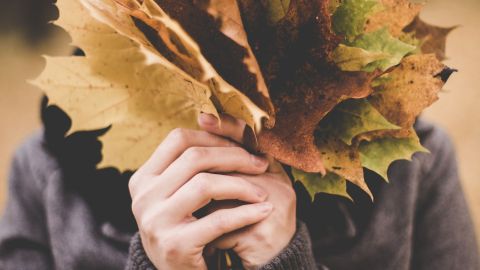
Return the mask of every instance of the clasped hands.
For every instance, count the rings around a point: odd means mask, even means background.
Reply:
[[[215,249],[232,249],[240,258],[245,269],[255,269],[269,262],[288,245],[296,230],[295,210],[296,206],[295,194],[288,176],[279,164],[264,157],[253,155],[242,147],[245,123],[223,114],[220,126],[218,119],[211,115],[201,114],[198,120],[201,130],[176,129],[161,143],[150,158],[132,177],[129,184],[132,201],[132,209],[139,228],[139,232],[146,254],[158,269],[207,269],[205,257]],[[220,204],[203,217],[196,217],[192,214],[211,204]],[[221,202],[233,200],[244,202],[230,207],[222,207]]]

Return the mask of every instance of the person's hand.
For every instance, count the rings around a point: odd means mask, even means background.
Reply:
[[[268,192],[268,200],[274,207],[273,212],[265,219],[255,224],[225,235],[208,245],[209,249],[220,249],[224,250],[231,249],[241,258],[243,266],[248,269],[255,269],[269,262],[288,245],[296,230],[296,196],[290,180],[280,164],[271,159],[269,170],[265,173],[256,175],[234,174],[234,175],[261,187]],[[222,125],[206,125],[200,120],[200,127],[213,134],[223,136],[227,134],[241,144],[244,132],[245,124],[228,116],[222,116]],[[215,208],[222,208],[222,202],[216,203]],[[201,119],[205,119],[212,116],[203,115]],[[204,121],[207,123],[215,123],[212,121]]]
[[[266,191],[240,176],[214,174],[218,172],[235,172],[247,175],[258,175],[267,172],[268,160],[253,155],[224,137],[232,137],[227,133],[222,133],[223,137],[203,131],[177,129],[169,134],[151,157],[132,177],[129,184],[132,201],[132,209],[139,228],[140,237],[147,255],[155,266],[160,269],[206,269],[203,252],[206,245],[225,234],[259,222],[267,217],[272,211],[272,204],[265,201],[267,197]],[[221,209],[199,219],[191,214],[208,204],[212,200],[238,200],[248,203],[229,209]]]

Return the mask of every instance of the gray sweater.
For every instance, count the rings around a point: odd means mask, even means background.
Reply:
[[[390,184],[383,183],[376,174],[366,171],[367,181],[375,196],[375,203],[369,202],[368,197],[351,184],[347,187],[356,203],[338,197],[320,194],[312,204],[302,185],[295,184],[298,202],[298,222],[297,231],[289,246],[262,269],[455,269],[470,270],[479,269],[478,254],[473,226],[459,182],[453,146],[442,130],[421,121],[416,127],[423,143],[432,154],[416,154],[412,162],[404,161],[395,162],[389,170]],[[88,192],[82,192],[68,181],[70,177],[65,168],[67,163],[46,146],[44,133],[29,138],[15,154],[9,180],[9,192],[6,210],[0,224],[0,270],[55,269],[77,270],[94,269],[154,269],[144,252],[140,239],[133,228],[125,229],[121,222],[110,215],[112,211],[129,212],[128,201],[116,200],[115,195],[106,189],[102,194],[103,203],[89,199]]]

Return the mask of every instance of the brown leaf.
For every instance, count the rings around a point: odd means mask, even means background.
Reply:
[[[373,32],[380,29],[384,27],[388,27],[389,31],[392,36],[397,37],[402,34],[402,29],[411,23],[418,14],[423,6],[423,4],[411,3],[410,0],[380,0],[380,2],[383,6],[382,10],[370,16],[365,25],[365,32]]]
[[[438,98],[438,93],[445,84],[438,75],[447,67],[437,60],[433,54],[427,55],[414,55],[406,57],[399,66],[389,73],[386,82],[381,86],[379,90],[372,95],[369,100],[374,107],[392,123],[404,128],[411,128],[414,123],[417,116],[426,108],[435,102]]]
[[[330,56],[341,39],[332,32],[330,13],[328,9],[329,1],[324,0],[312,1],[293,0],[290,4],[290,8],[285,17],[276,24],[272,26],[265,22],[262,16],[262,6],[254,1],[241,0],[240,4],[250,41],[264,73],[276,111],[276,125],[271,129],[264,129],[259,136],[259,150],[271,155],[280,161],[307,172],[325,172],[320,153],[315,144],[314,131],[320,121],[335,105],[349,97],[359,98],[364,97],[371,93],[370,83],[375,74],[369,74],[361,72],[341,72],[331,60]]]
[[[422,44],[421,47],[422,53],[434,53],[439,60],[446,60],[446,41],[447,37],[450,32],[459,26],[447,27],[440,27],[428,24],[422,20],[417,16],[413,22],[404,29],[405,32],[410,32],[414,33],[416,38],[422,40]]]
[[[314,131],[321,119],[339,103],[348,97],[354,97],[359,98],[364,97],[371,93],[370,83],[372,74],[344,73],[337,72],[323,75],[316,72],[312,74],[303,68],[302,76],[300,73],[284,87],[291,90],[273,100],[277,109],[276,126],[272,129],[264,129],[259,136],[259,151],[270,154],[280,161],[307,172],[324,172],[324,167],[321,160],[321,155],[315,144]]]

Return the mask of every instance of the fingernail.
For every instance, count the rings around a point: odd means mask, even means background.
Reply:
[[[213,115],[209,114],[201,113],[199,117],[199,121],[202,125],[209,126],[216,126],[218,123],[218,119]]]
[[[271,212],[273,208],[273,205],[269,202],[263,202],[258,205],[258,207],[261,213],[266,213],[264,214]]]
[[[253,164],[257,167],[263,167],[268,164],[268,161],[265,159],[261,157],[259,157],[255,155],[251,155],[253,160]]]

